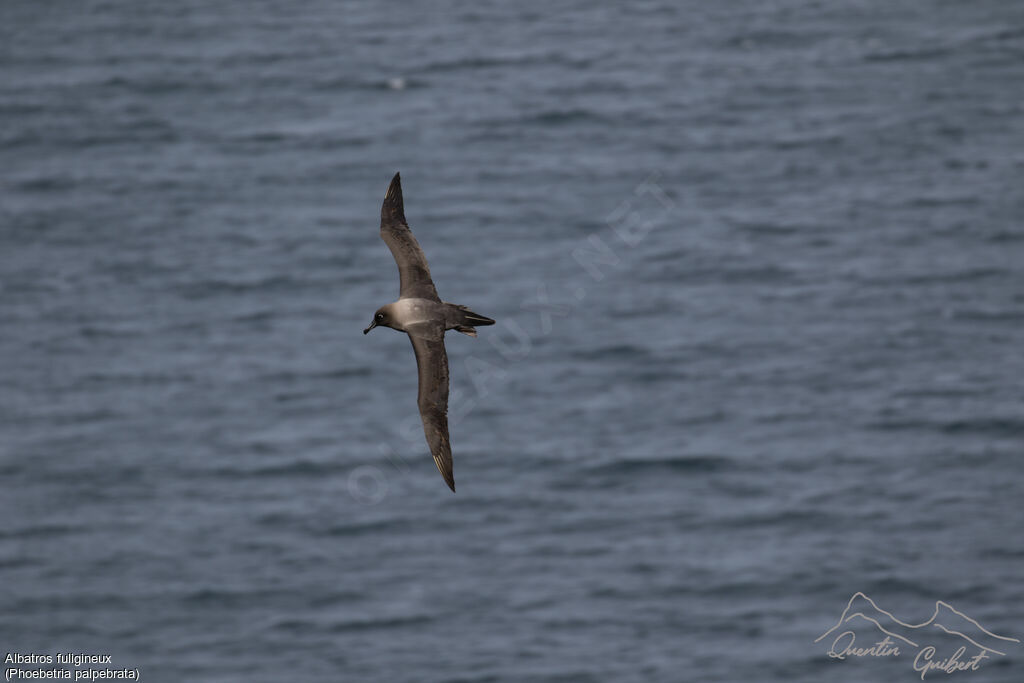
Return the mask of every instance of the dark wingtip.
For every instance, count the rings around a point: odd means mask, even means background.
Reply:
[[[455,493],[455,483],[453,470],[449,468],[441,471],[442,476],[444,480],[450,489]]]
[[[454,475],[450,453],[450,449],[446,449],[448,458],[440,457],[434,453],[434,461],[440,474],[450,489],[455,493],[455,484]],[[444,433],[445,442],[447,442],[447,434]],[[447,432],[446,427],[445,432]]]
[[[387,190],[382,207],[381,215],[382,221],[395,220],[405,221],[403,200],[400,173],[396,172]]]

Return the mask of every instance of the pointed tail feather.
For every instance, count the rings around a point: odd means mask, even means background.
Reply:
[[[463,318],[462,323],[467,326],[485,326],[495,324],[495,320],[474,312],[463,306],[458,306],[463,314]]]

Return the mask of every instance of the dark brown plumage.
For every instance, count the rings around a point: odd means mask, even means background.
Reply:
[[[378,309],[370,326],[364,330],[364,335],[375,327],[383,325],[409,334],[417,361],[418,373],[418,406],[427,442],[438,469],[448,486],[455,492],[452,456],[448,430],[447,409],[449,386],[449,372],[444,339],[445,332],[450,329],[475,337],[475,327],[494,324],[494,320],[476,313],[466,307],[441,301],[431,278],[427,259],[405,220],[400,174],[396,173],[385,196],[381,211],[381,237],[388,246],[397,264],[400,278],[400,299]]]

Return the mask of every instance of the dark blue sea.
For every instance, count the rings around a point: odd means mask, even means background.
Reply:
[[[1024,679],[1024,108],[1024,4],[1002,0],[682,2],[160,2],[0,2],[0,656],[110,655],[111,665],[151,682],[426,681],[858,682],[922,680],[909,644],[897,655],[829,657],[833,627],[857,592],[914,629],[901,631],[945,659],[962,640],[926,620],[955,607],[989,654],[975,670],[925,672],[925,681],[1016,683]],[[376,308],[398,297],[397,269],[378,233],[381,199],[394,172],[402,172],[407,218],[426,253],[441,297],[498,320],[475,338],[449,333],[451,435],[458,493],[448,491],[428,452],[416,408],[416,362],[406,336],[387,329],[361,334]],[[4,665],[14,672],[85,669],[55,662]],[[878,641],[864,613],[854,629],[858,648]]]

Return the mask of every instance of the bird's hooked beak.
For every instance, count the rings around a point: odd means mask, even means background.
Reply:
[[[364,335],[377,326],[377,322],[375,320],[371,322],[371,323],[363,332]]]

